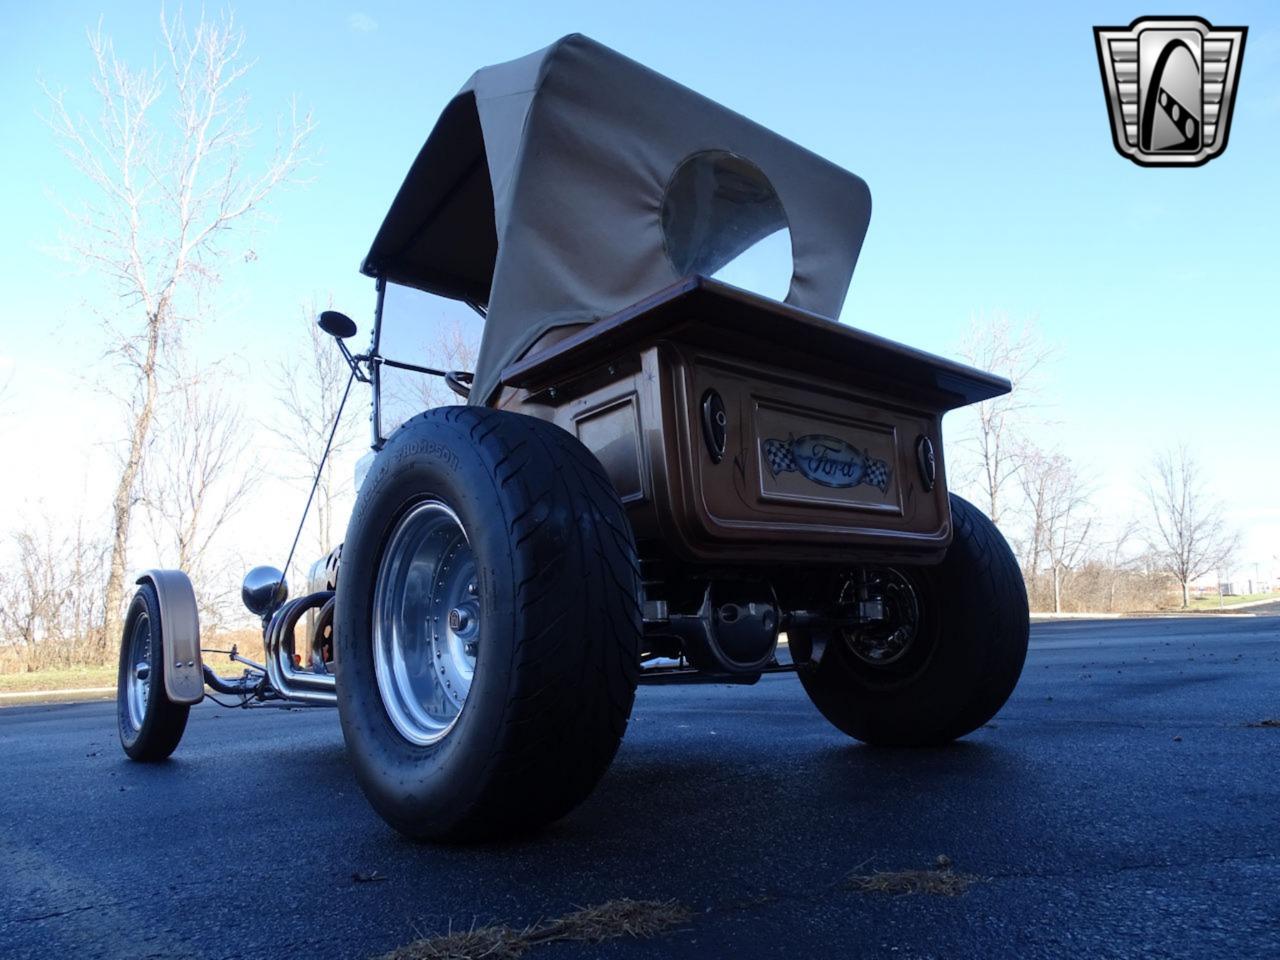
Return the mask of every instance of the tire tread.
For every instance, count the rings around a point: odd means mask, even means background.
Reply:
[[[400,429],[425,438],[455,434],[494,485],[491,500],[500,507],[491,520],[505,531],[514,596],[508,689],[500,726],[477,778],[485,786],[474,803],[449,824],[395,822],[404,833],[437,839],[472,840],[519,832],[559,818],[587,797],[615,756],[631,713],[638,676],[641,620],[639,565],[630,525],[620,499],[596,458],[571,434],[552,423],[504,411],[469,406],[440,408],[420,414]]]

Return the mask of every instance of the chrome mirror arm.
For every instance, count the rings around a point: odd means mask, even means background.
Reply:
[[[368,384],[372,382],[369,374],[360,368],[361,363],[367,364],[372,360],[367,354],[353,355],[342,340],[335,340],[337,345],[356,380]]]

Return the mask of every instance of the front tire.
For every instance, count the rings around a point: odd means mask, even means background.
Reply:
[[[122,746],[128,756],[135,761],[154,762],[168,758],[180,742],[188,720],[189,705],[175,703],[168,698],[164,683],[165,653],[159,601],[154,586],[143,582],[133,597],[126,618],[122,637],[117,686],[117,710],[118,730]]]
[[[953,495],[950,502],[955,536],[942,562],[934,567],[894,569],[878,573],[882,581],[897,585],[896,615],[901,617],[904,606],[912,616],[910,646],[897,634],[870,636],[836,630],[828,636],[819,661],[798,671],[812,701],[831,723],[857,740],[884,746],[920,746],[941,744],[966,735],[992,719],[1014,690],[1025,660],[1029,635],[1029,613],[1024,583],[1012,551],[991,520],[966,501]],[[792,641],[812,646],[815,638],[802,635]]]
[[[447,407],[426,412],[402,426],[380,452],[357,500],[344,544],[336,607],[337,699],[345,741],[359,782],[375,810],[398,831],[415,838],[453,841],[481,839],[523,831],[560,818],[589,795],[616,753],[634,703],[641,625],[639,573],[632,533],[617,494],[594,456],[562,428],[530,417],[478,407]]]

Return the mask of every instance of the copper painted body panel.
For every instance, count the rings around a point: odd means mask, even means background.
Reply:
[[[663,542],[665,552],[683,561],[740,564],[859,562],[933,563],[941,558],[951,534],[940,429],[942,411],[970,400],[921,383],[924,375],[973,376],[973,390],[999,392],[1000,381],[833,324],[800,315],[796,310],[703,282],[661,295],[629,313],[535,346],[526,358],[506,370],[498,406],[551,420],[578,436],[599,458],[627,507],[638,540]],[[711,389],[722,398],[727,419],[726,448],[718,463],[706,438],[701,403]],[[926,438],[937,458],[933,485],[926,482],[917,451]],[[825,338],[812,354],[804,349],[814,337]]]

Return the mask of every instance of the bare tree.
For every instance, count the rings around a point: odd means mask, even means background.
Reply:
[[[1181,588],[1183,608],[1189,605],[1190,582],[1225,565],[1238,548],[1239,534],[1226,525],[1221,504],[1208,494],[1197,460],[1184,444],[1161,452],[1154,457],[1147,483],[1147,495],[1150,511],[1152,548],[1163,569],[1175,578]]]
[[[1114,536],[1102,545],[1101,556],[1104,575],[1108,612],[1114,612],[1117,607],[1117,595],[1126,574],[1131,573],[1132,562],[1125,559],[1130,543],[1139,535],[1140,525],[1137,520],[1129,519],[1117,530]]]
[[[1050,504],[1052,496],[1050,475],[1052,471],[1047,456],[1034,452],[1033,457],[1033,469],[1022,470],[1017,479],[1024,496],[1028,519],[1026,540],[1021,549],[1024,574],[1029,593],[1034,598],[1037,592],[1039,575],[1047,553],[1047,538],[1048,516],[1052,511]]]
[[[333,437],[328,458],[321,463],[350,374],[347,364],[329,336],[320,331],[314,321],[317,312],[313,307],[303,311],[307,340],[301,358],[283,361],[279,366],[277,395],[285,415],[273,420],[270,427],[304,467],[303,477],[309,481],[319,472],[315,501],[316,535],[319,552],[323,554],[335,546],[334,521],[335,505],[342,488],[342,482],[335,470],[335,461],[340,461],[359,436],[357,416],[350,402]]]
[[[87,180],[94,198],[70,214],[74,227],[69,244],[75,254],[106,278],[120,298],[118,314],[108,320],[108,330],[127,411],[125,449],[112,503],[112,540],[106,590],[104,639],[119,631],[130,528],[153,427],[164,353],[179,336],[202,286],[216,280],[228,233],[245,221],[279,185],[295,176],[312,126],[310,114],[299,117],[295,109],[279,133],[276,151],[257,175],[246,173],[252,129],[240,84],[251,65],[241,56],[245,37],[230,15],[217,22],[202,20],[190,31],[179,18],[161,17],[164,64],[135,69],[120,59],[101,29],[88,35],[95,66],[93,85],[99,109],[94,121],[71,111],[62,92],[47,90],[52,108],[49,122],[72,164]]]
[[[237,514],[263,474],[260,466],[244,461],[249,439],[241,409],[216,383],[214,371],[204,371],[183,377],[162,413],[157,415],[157,436],[141,486],[157,549],[167,563],[183,570],[203,584],[200,594],[204,619],[212,625],[220,621],[227,588],[213,589],[209,586],[222,580],[210,566],[214,561],[212,546],[227,523]]]
[[[86,535],[84,522],[78,516],[68,533],[58,533],[52,519],[47,514],[24,524],[11,535],[11,547],[17,556],[0,569],[0,661],[17,661],[15,665],[24,670],[76,664],[96,659],[102,598],[100,571],[106,551],[105,544]]]
[[[1034,579],[1039,572],[1041,562],[1046,560],[1049,571],[1054,612],[1061,612],[1066,578],[1086,554],[1094,519],[1089,511],[1088,494],[1074,465],[1064,456],[1028,448],[1017,478],[1027,500],[1031,522],[1031,545],[1028,560],[1029,579]]]
[[[1038,405],[1038,380],[1054,351],[1042,341],[1031,321],[1017,327],[1006,315],[999,314],[991,317],[980,316],[974,319],[959,351],[962,358],[971,365],[1007,377],[1014,386],[1013,393],[976,403],[969,414],[972,420],[959,439],[960,448],[973,461],[971,482],[978,492],[976,499],[993,522],[999,523],[1006,504],[1008,485],[1016,477],[1027,454],[1026,427],[1032,412]]]

